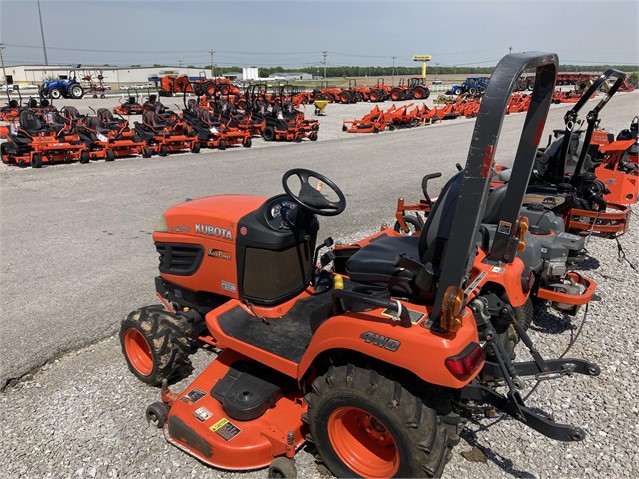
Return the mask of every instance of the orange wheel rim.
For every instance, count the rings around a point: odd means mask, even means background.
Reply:
[[[132,366],[142,375],[147,376],[151,374],[153,370],[153,357],[150,346],[142,334],[137,330],[133,328],[129,328],[124,335],[124,344],[127,356]]]
[[[394,476],[399,468],[399,453],[394,439],[383,423],[374,416],[358,408],[352,407],[343,407],[334,411],[328,419],[328,436],[337,455],[353,472],[360,476],[374,478],[388,478]]]

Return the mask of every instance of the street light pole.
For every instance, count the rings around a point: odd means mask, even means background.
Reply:
[[[4,44],[0,43],[0,63],[2,68],[5,85],[7,87],[7,91],[8,91],[7,78],[4,64],[3,60],[2,51],[4,50],[5,46]]]
[[[214,55],[215,51],[211,49],[209,52],[211,56],[211,74],[212,78],[215,78],[214,59]]]
[[[329,52],[325,51],[324,51],[322,52],[323,56],[324,74],[324,80],[326,80],[326,74],[327,62],[326,64],[327,54]]]
[[[390,57],[392,58],[393,65],[392,68],[392,86],[394,86],[395,67],[395,60],[397,57],[395,56]]]
[[[40,0],[37,0],[37,5],[38,9],[39,19],[41,34],[42,43],[44,55],[45,65],[49,66],[48,61],[46,47],[44,34],[43,27],[41,11],[40,4]]]

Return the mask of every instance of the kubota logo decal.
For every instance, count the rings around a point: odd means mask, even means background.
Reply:
[[[221,238],[225,239],[232,240],[232,234],[230,230],[216,226],[207,225],[203,224],[195,224],[195,232],[197,233],[204,234]]]

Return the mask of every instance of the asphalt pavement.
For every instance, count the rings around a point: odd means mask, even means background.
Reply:
[[[460,120],[441,125],[370,135],[351,135],[335,132],[342,118],[352,118],[348,105],[334,107],[330,133],[324,123],[325,141],[272,145],[268,148],[235,149],[174,156],[57,166],[40,169],[0,168],[0,284],[2,289],[0,331],[0,387],[57,356],[115,334],[124,315],[142,305],[155,302],[153,277],[157,274],[157,257],[151,236],[155,222],[165,209],[188,198],[232,192],[259,195],[273,195],[282,192],[281,175],[293,166],[317,170],[335,181],[346,194],[348,207],[340,217],[322,219],[320,234],[348,242],[376,229],[384,221],[392,223],[397,196],[419,199],[421,178],[427,172],[442,171],[443,177],[431,184],[435,193],[455,171],[455,162],[465,162],[474,122]],[[624,128],[638,111],[639,92],[616,95],[602,113],[602,126],[614,131]],[[525,114],[506,116],[495,160],[500,163],[511,163]],[[563,115],[569,106],[552,107],[544,135],[563,126]]]

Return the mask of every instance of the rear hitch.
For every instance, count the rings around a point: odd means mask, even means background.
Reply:
[[[526,382],[523,378],[533,378],[537,382],[554,379],[575,374],[583,374],[589,376],[598,376],[601,371],[598,365],[581,359],[563,358],[545,360],[538,351],[522,326],[514,321],[514,317],[511,313],[511,323],[520,338],[531,354],[533,361],[523,362],[512,362],[499,341],[491,321],[491,305],[496,301],[493,294],[473,300],[470,304],[485,341],[485,346],[491,349],[495,359],[486,361],[480,375],[462,389],[461,396],[462,405],[468,401],[491,406],[509,415],[551,439],[568,442],[579,441],[585,439],[585,431],[577,427],[556,423],[550,415],[543,414],[526,406],[519,391],[527,387]],[[508,390],[506,396],[496,391],[497,386],[506,386]]]

